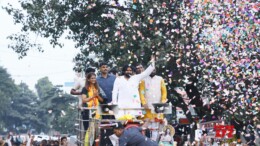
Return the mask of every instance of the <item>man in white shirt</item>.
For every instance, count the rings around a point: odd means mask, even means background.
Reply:
[[[143,79],[139,86],[139,91],[142,104],[145,108],[150,110],[149,112],[151,115],[147,115],[148,117],[146,118],[158,118],[156,114],[152,116],[151,110],[155,108],[151,105],[154,103],[166,103],[167,99],[167,91],[166,86],[164,80],[161,76],[156,75],[156,68],[149,76]],[[147,109],[146,114],[148,111]]]
[[[78,97],[78,101],[79,99],[78,104],[78,108],[81,109],[82,105],[82,99],[81,95],[82,89],[85,85],[85,77],[83,78],[79,77],[75,79],[75,83],[73,88],[71,89],[70,94],[75,95],[79,96]],[[87,74],[91,72],[95,72],[95,69],[93,68],[87,68],[85,71],[85,76],[87,76]]]
[[[159,132],[158,134],[159,129],[157,129],[163,126],[163,125],[159,123],[164,119],[163,114],[156,114],[156,112],[154,110],[153,104],[156,103],[166,103],[167,99],[167,91],[165,83],[162,77],[157,75],[156,74],[156,68],[150,75],[142,80],[139,86],[139,90],[141,101],[142,104],[145,109],[146,113],[144,116],[145,121],[147,121],[147,123],[146,123],[149,129],[154,129],[154,130],[150,132],[152,141],[153,140],[156,141],[158,137]]]
[[[153,55],[151,58],[151,63],[147,69],[143,72],[142,73],[137,75],[133,75],[133,67],[132,67],[128,65],[124,66],[122,70],[122,76],[117,77],[114,83],[114,86],[112,94],[112,103],[114,104],[118,104],[118,106],[119,110],[117,115],[115,115],[117,119],[118,118],[127,115],[138,116],[142,115],[142,110],[140,110],[141,106],[141,102],[138,89],[140,81],[144,78],[150,75],[153,70],[155,69],[155,65]],[[133,109],[134,107],[134,110],[130,110],[128,109]],[[125,110],[123,109],[121,108],[125,108]]]

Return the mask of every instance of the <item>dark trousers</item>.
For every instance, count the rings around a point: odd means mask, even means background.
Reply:
[[[89,110],[85,110],[81,112],[83,122],[84,130],[86,131],[88,129],[89,125]]]

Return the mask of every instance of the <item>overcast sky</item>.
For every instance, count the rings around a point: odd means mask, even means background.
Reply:
[[[7,47],[10,42],[6,37],[14,33],[20,32],[21,25],[14,25],[12,17],[7,14],[1,7],[0,10],[0,16],[1,20],[0,27],[0,65],[7,69],[8,73],[11,74],[12,78],[14,79],[16,84],[23,82],[29,85],[30,89],[35,90],[34,86],[38,79],[43,77],[48,76],[51,82],[55,85],[62,85],[66,82],[71,82],[75,78],[75,74],[72,69],[74,65],[72,61],[73,57],[77,54],[78,50],[74,48],[73,42],[68,40],[61,41],[66,45],[62,48],[53,48],[49,45],[48,40],[41,39],[33,35],[29,37],[37,43],[41,43],[43,48],[46,52],[41,53],[36,50],[30,50],[27,56],[22,59],[18,60],[18,54],[11,49]],[[9,0],[0,0],[0,7],[5,6]],[[19,3],[12,0],[12,4],[16,5]]]

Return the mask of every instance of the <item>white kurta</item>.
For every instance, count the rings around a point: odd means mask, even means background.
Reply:
[[[144,79],[145,87],[145,94],[144,94],[148,107],[153,110],[154,108],[152,104],[155,103],[161,103],[162,99],[161,84],[161,83],[163,79],[162,77],[156,75],[152,78],[149,76]]]
[[[153,63],[143,72],[140,74],[131,76],[128,80],[123,76],[121,76],[117,77],[114,83],[114,85],[112,95],[113,104],[118,104],[119,110],[118,114],[114,116],[116,116],[116,118],[120,117],[126,114],[129,114],[135,116],[142,115],[142,111],[140,110],[122,110],[122,108],[141,108],[141,103],[138,88],[139,88],[139,84],[142,79],[150,75],[151,73],[155,68]]]
[[[74,81],[74,85],[73,89],[75,89],[77,91],[81,92],[82,90],[85,86],[86,79],[78,77],[78,79],[77,77]],[[81,108],[82,106],[82,96],[81,95],[77,95],[78,99],[78,107]]]

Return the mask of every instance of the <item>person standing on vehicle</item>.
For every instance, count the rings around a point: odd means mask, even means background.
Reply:
[[[100,87],[105,93],[106,94],[106,98],[104,98],[104,103],[106,104],[111,102],[112,100],[112,92],[114,84],[114,82],[116,78],[115,76],[108,73],[108,67],[107,63],[103,62],[102,63],[101,62],[99,66],[100,72],[101,74],[97,77],[97,81]]]

